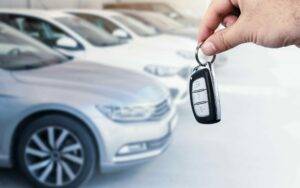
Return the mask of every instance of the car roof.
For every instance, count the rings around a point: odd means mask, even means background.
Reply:
[[[129,9],[131,10],[127,9],[114,9],[118,12],[127,14],[126,13],[137,15],[159,15],[164,16],[164,15],[158,12],[149,11],[145,10],[133,10]]]
[[[139,14],[146,13],[150,13],[157,14],[157,12],[150,11],[146,10],[140,10],[126,9],[114,9],[115,11],[120,12],[127,12]]]
[[[83,13],[95,14],[97,15],[110,16],[108,17],[113,16],[118,16],[122,15],[121,13],[114,11],[109,10],[95,9],[61,9],[65,12]]]
[[[162,18],[171,20],[173,20],[164,14],[158,12],[148,11],[131,10],[129,10],[119,9],[121,10],[118,12],[122,13],[126,14],[126,13],[134,15],[152,18]]]
[[[68,14],[61,11],[56,10],[52,10],[34,9],[4,9],[0,8],[0,13],[17,14],[30,16],[42,18],[55,18],[59,17],[72,16]]]

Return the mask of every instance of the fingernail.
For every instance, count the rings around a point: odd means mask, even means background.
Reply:
[[[215,45],[211,42],[205,42],[202,46],[201,48],[203,53],[206,55],[211,55],[215,54],[217,50],[216,49]]]

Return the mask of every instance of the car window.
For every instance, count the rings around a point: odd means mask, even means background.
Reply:
[[[132,39],[132,36],[122,28],[116,24],[111,21],[107,19],[97,15],[93,15],[82,13],[76,13],[72,14],[83,19],[87,21],[101,30],[103,30],[111,35],[118,38],[119,37],[115,36],[115,31],[121,30],[128,35],[126,37],[120,38],[119,39],[120,43],[126,43],[127,40]]]
[[[0,68],[12,70],[23,69],[35,68],[42,67],[47,65],[51,65],[67,61],[67,58],[49,48],[38,42],[30,38],[25,35],[14,30],[3,24],[0,24]]]
[[[57,42],[59,39],[67,37],[68,38],[72,38],[66,33],[57,27],[52,24],[42,20],[30,17],[22,16],[10,16],[9,24],[24,33],[36,39],[53,48],[54,48],[58,47]],[[76,40],[77,44],[77,47],[70,49],[68,47],[68,50],[78,50],[82,49],[82,45],[80,45]]]
[[[159,12],[165,14],[165,15],[174,19],[178,19],[182,18],[182,15],[177,11],[173,8],[166,4],[160,3],[156,4],[154,4],[153,3],[152,8],[154,12]]]
[[[170,13],[175,12],[175,10],[169,6],[164,4],[152,4],[151,7],[152,5],[152,10],[159,12],[166,13]]]
[[[150,27],[137,20],[134,19],[126,16],[113,16],[113,18],[125,25],[138,35],[141,36],[145,37],[158,35],[159,33],[154,27]]]
[[[116,30],[121,28],[120,27],[114,23],[107,19],[100,16],[93,15],[89,14],[81,13],[72,13],[72,14],[77,16],[95,25],[99,28],[101,28],[110,33],[112,33]]]
[[[159,28],[159,30],[166,31],[180,29],[182,29],[184,26],[178,22],[162,14],[154,13],[146,13],[144,14],[140,14],[136,17],[139,17],[141,21],[142,20],[143,20],[148,23],[149,26],[151,26]]]
[[[57,21],[63,24],[75,32],[90,43],[95,46],[100,46],[100,47],[104,46],[108,46],[120,44],[120,40],[104,30],[100,29],[96,27],[92,24],[85,20],[78,17],[72,16],[65,16],[67,17],[62,17],[56,18]]]
[[[136,14],[129,12],[121,12],[124,14],[129,17],[137,20],[141,22],[146,25],[151,26],[151,22],[150,22],[146,19],[138,14]],[[155,26],[156,29],[161,29],[159,28]]]

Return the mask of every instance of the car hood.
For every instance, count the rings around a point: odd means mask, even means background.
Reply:
[[[165,66],[176,67],[181,68],[194,65],[194,59],[185,59],[179,54],[173,50],[164,50],[159,47],[159,43],[153,43],[153,45],[149,45],[144,43],[140,43],[136,41],[132,41],[124,45],[113,46],[107,47],[95,47],[88,49],[83,57],[78,57],[81,59],[87,59],[94,62],[100,62],[112,66],[125,68],[127,69],[143,71],[145,66],[150,65],[160,65]]]
[[[157,48],[165,48],[171,50],[190,50],[192,53],[197,43],[197,42],[185,37],[171,35],[169,34],[163,34],[159,35],[151,37],[144,37],[140,39],[146,45],[155,45],[159,47]]]
[[[130,104],[135,103],[140,104],[157,102],[168,97],[168,92],[157,82],[150,77],[133,72],[113,67],[84,62],[71,62],[67,63],[31,70],[21,71],[15,71],[11,74],[19,81],[26,84],[30,84],[48,88],[52,88],[59,89],[62,93],[65,91],[77,91],[73,94],[83,95],[87,93],[90,98],[91,94],[96,98],[104,99],[108,102],[111,102],[123,104]]]
[[[184,36],[178,36],[171,34],[162,34],[164,35],[160,35],[152,37],[146,37],[142,38],[139,40],[143,45],[152,47],[158,50],[164,51],[168,51],[177,55],[179,58],[187,60],[194,60],[194,49],[196,48],[197,44],[196,40],[191,40],[191,38],[188,38]],[[186,55],[184,56],[178,55],[178,53],[183,53]]]

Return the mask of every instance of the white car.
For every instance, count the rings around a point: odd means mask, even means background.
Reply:
[[[104,30],[121,39],[135,44],[139,46],[146,46],[152,49],[167,51],[172,53],[176,53],[178,56],[182,57],[187,60],[194,61],[194,50],[196,45],[196,41],[190,38],[183,37],[170,34],[161,33],[155,28],[151,26],[147,25],[140,21],[130,17],[118,12],[114,11],[94,9],[75,9],[71,10],[66,10],[64,11],[77,16],[91,23],[99,28]]]
[[[159,32],[166,33],[181,36],[188,37],[194,40],[196,40],[197,39],[198,29],[197,27],[187,27],[184,25],[168,17],[163,14],[158,13],[149,11],[145,11],[127,10],[116,10],[119,12],[125,15],[135,19],[141,22],[150,27],[156,28],[155,29]]]
[[[166,15],[154,12],[148,11],[123,10],[119,10],[117,11],[127,16],[137,20],[150,27],[154,28],[157,32],[162,33],[166,33],[172,35],[186,37],[196,41],[198,33],[198,28],[194,27],[187,27],[179,22],[166,16]],[[219,54],[216,59],[217,65],[223,64],[227,62],[227,56],[223,54]]]
[[[125,2],[109,3],[105,3],[103,6],[104,9],[125,9],[130,10],[145,11],[149,11],[163,14],[173,20],[179,22],[187,27],[197,27],[199,20],[196,18],[191,17],[184,15],[178,11],[176,10],[171,6],[166,3],[158,2],[153,2],[149,1],[147,2]]]
[[[193,62],[185,57],[172,52],[171,50],[163,50],[145,45],[123,41],[96,27],[82,19],[72,15],[58,11],[26,10],[0,10],[0,20],[37,39],[51,47],[60,51],[67,55],[86,60],[117,67],[120,67],[149,75],[164,84],[170,91],[172,97],[177,104],[179,104],[187,100],[188,96],[187,84],[191,68]]]

